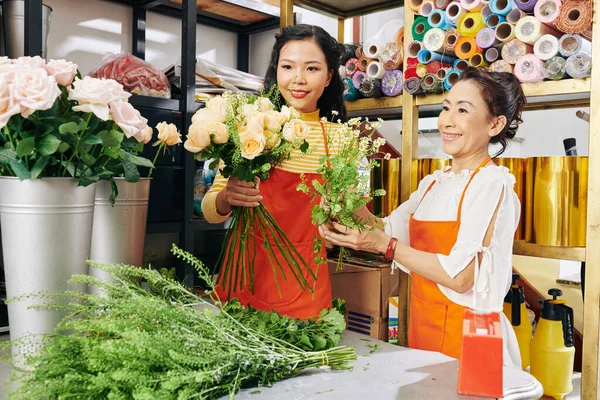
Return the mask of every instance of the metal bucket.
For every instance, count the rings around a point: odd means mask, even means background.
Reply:
[[[371,185],[373,190],[380,189],[386,190],[386,196],[374,197],[373,202],[373,210],[375,215],[388,216],[400,205],[400,193],[401,177],[400,173],[401,165],[401,160],[397,158],[388,160],[378,160],[380,165],[372,169],[371,174]]]
[[[97,183],[95,202],[91,254],[90,259],[103,263],[119,263],[137,266],[142,266],[143,258],[149,195],[151,179],[143,178],[138,182],[134,183],[127,182],[122,178],[115,178],[118,194],[113,207],[108,200],[111,193],[111,187],[109,182],[103,181]],[[104,279],[109,279],[110,275],[104,271],[94,268],[90,268],[90,275]],[[98,293],[97,288],[91,287],[90,292]]]
[[[88,269],[86,263],[90,255],[90,250],[94,204],[95,185],[80,188],[76,179],[70,178],[48,178],[22,181],[14,177],[0,177],[0,216],[2,227],[2,243],[7,295],[8,299],[40,292],[55,292],[74,289],[85,291],[83,286],[68,285],[67,282],[73,274],[86,274]],[[62,316],[60,312],[52,310],[28,309],[32,305],[47,302],[34,296],[11,302],[8,305],[11,340],[28,337],[27,344],[13,345],[13,353],[17,366],[22,362],[20,357],[30,352],[36,352],[42,334],[52,333]]]
[[[25,2],[22,0],[4,0],[2,3],[2,39],[6,54],[10,58],[17,58],[25,55]],[[50,16],[53,8],[43,4],[42,11],[42,58],[47,58],[47,49],[48,35],[50,23]]]

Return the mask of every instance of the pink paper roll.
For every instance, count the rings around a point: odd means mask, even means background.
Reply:
[[[353,76],[352,78],[353,84],[356,89],[360,89],[362,81],[368,77],[366,73],[362,71],[356,71]]]
[[[541,82],[545,77],[544,62],[533,54],[526,54],[519,58],[515,64],[513,74],[522,82]]]
[[[460,3],[463,9],[470,12],[471,11],[476,11],[481,9],[487,4],[480,0],[460,0]]]
[[[554,28],[556,27],[555,22],[560,12],[561,0],[538,0],[535,6],[534,11],[534,16],[541,22]]]

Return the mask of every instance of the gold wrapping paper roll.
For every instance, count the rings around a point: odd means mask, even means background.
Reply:
[[[525,162],[525,201],[524,214],[521,218],[524,224],[524,240],[528,242],[532,242],[533,236],[533,195],[534,163],[534,158],[527,158]]]
[[[588,157],[564,156],[554,157],[535,157],[534,162],[533,201],[533,242],[540,245],[581,247],[586,245],[586,227],[588,180]]]
[[[443,170],[446,166],[450,165],[451,158],[424,158],[418,160],[417,173],[417,183],[421,181],[424,177],[432,173],[437,170]]]
[[[527,158],[497,158],[493,160],[497,165],[507,167],[514,176],[516,180],[514,190],[518,197],[521,204],[521,217],[515,233],[515,240],[523,240],[525,237],[525,223],[526,219],[525,216],[528,205],[526,198],[526,176]]]
[[[389,215],[400,205],[401,163],[400,158],[386,160],[378,160],[379,166],[371,169],[371,186],[373,190],[378,189],[382,189],[386,190],[386,196],[374,197],[373,202],[373,211],[375,215],[384,217]]]

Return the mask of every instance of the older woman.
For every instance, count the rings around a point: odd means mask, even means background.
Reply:
[[[515,178],[505,167],[496,166],[489,154],[489,143],[499,143],[501,148],[494,158],[506,149],[508,140],[514,137],[521,118],[521,111],[526,101],[519,83],[512,74],[488,72],[482,69],[468,68],[452,88],[444,101],[438,124],[445,152],[452,156],[452,166],[423,178],[417,190],[388,217],[378,221],[385,229],[359,232],[338,224],[320,227],[321,235],[336,244],[360,250],[383,254],[396,265],[412,275],[410,303],[409,347],[437,351],[456,358],[460,356],[463,314],[465,308],[487,311],[501,311],[504,297],[511,284],[513,238],[520,216],[519,201],[513,189]],[[508,320],[502,315],[505,365],[521,366],[516,338]],[[365,208],[358,212],[362,217],[375,218]]]

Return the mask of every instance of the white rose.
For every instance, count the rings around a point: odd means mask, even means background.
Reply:
[[[47,72],[41,68],[36,69],[25,69],[16,73],[12,85],[12,90],[15,101],[19,103],[21,107],[21,114],[25,119],[38,110],[46,110],[52,107],[57,98],[61,93],[54,77],[48,76]]]
[[[279,131],[283,123],[281,114],[279,112],[272,110],[268,110],[263,113],[264,117],[264,129],[272,131]]]
[[[293,142],[299,140],[305,140],[309,133],[309,129],[306,123],[300,119],[293,119],[284,126],[282,133],[286,141]]]
[[[281,136],[280,132],[276,131],[274,132],[266,130],[264,134],[266,141],[265,148],[269,150],[272,149],[280,144],[281,140]]]
[[[12,116],[20,113],[21,109],[20,104],[16,102],[12,93],[11,88],[7,81],[0,76],[0,128],[4,127]]]
[[[72,107],[74,111],[89,112],[93,113],[102,120],[109,120],[109,104],[121,100],[127,100],[131,95],[123,90],[122,85],[112,79],[94,78],[87,76],[82,79],[75,78],[73,86],[68,88],[70,100],[77,101],[80,105]]]
[[[212,121],[207,124],[206,128],[211,136],[212,140],[215,144],[222,144],[226,143],[229,139],[230,134],[228,128],[224,123],[216,121]]]
[[[23,68],[30,68],[32,69],[43,68],[46,63],[44,59],[39,56],[29,57],[31,56],[23,56],[14,60],[14,64],[18,65]]]
[[[197,123],[202,121],[209,122],[214,120],[214,115],[206,108],[202,108],[197,111],[192,117],[192,123]]]
[[[64,87],[70,86],[77,73],[78,66],[70,61],[62,60],[52,60],[44,66],[49,75],[54,76],[58,84]]]
[[[143,143],[145,144],[149,143],[152,139],[153,135],[153,129],[149,126],[147,126],[142,129],[141,130],[141,134]]]
[[[215,97],[210,100],[206,103],[206,108],[211,116],[211,120],[219,122],[225,122],[227,113],[227,103],[225,99],[221,97]]]
[[[5,56],[1,56],[0,59],[0,65],[11,65],[13,64],[13,60]]]
[[[249,132],[256,133],[262,133],[264,130],[264,115],[261,113],[254,113],[256,114],[249,115],[246,119],[246,126]]]
[[[242,147],[241,152],[242,157],[251,160],[260,155],[263,151],[265,147],[266,141],[265,136],[261,133],[254,133],[250,132],[243,136],[243,141],[240,135],[241,143]]]
[[[9,84],[13,82],[16,73],[22,70],[19,65],[13,64],[0,64],[0,75],[2,75],[2,79],[9,83]]]
[[[254,104],[244,104],[242,107],[241,114],[246,118],[251,115],[259,112],[256,105]]]
[[[123,131],[127,138],[134,137],[139,141],[143,141],[143,136],[141,130],[147,127],[147,119],[141,116],[140,112],[133,107],[130,103],[122,100],[117,100],[117,101],[110,103],[110,117]]]
[[[274,106],[272,102],[267,98],[263,97],[259,97],[256,101],[255,104],[258,111],[263,112],[270,110],[274,110]]]
[[[210,145],[211,141],[210,134],[206,128],[206,127],[199,123],[195,123],[190,126],[188,132],[187,138],[184,144],[185,149],[192,153],[196,153],[200,152]]]

